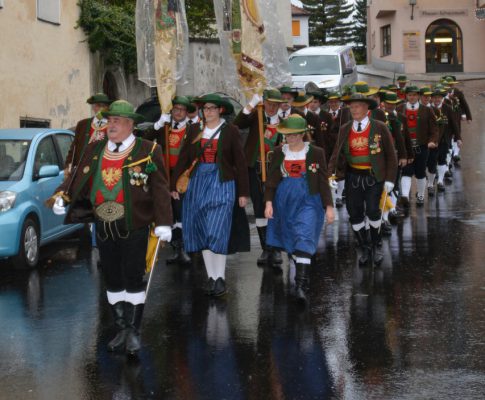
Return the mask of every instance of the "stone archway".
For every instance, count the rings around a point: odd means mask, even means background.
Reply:
[[[426,72],[463,72],[463,48],[462,33],[460,28],[454,21],[447,19],[440,19],[431,23],[426,30],[425,42],[426,54]]]

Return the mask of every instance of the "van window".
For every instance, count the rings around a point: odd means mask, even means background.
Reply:
[[[339,55],[299,55],[291,58],[289,62],[291,74],[295,76],[308,75],[340,75]]]

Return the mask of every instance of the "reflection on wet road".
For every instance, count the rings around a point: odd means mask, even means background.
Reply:
[[[464,125],[464,158],[445,194],[437,196],[422,209],[412,208],[411,217],[393,228],[392,237],[383,241],[385,260],[379,269],[359,268],[355,259],[352,237],[345,210],[341,208],[339,222],[326,228],[321,241],[321,251],[311,272],[310,307],[306,310],[297,307],[290,296],[294,273],[286,262],[281,273],[256,266],[258,239],[253,227],[254,252],[229,257],[227,273],[229,293],[225,299],[211,300],[204,296],[205,272],[200,260],[188,268],[165,264],[164,259],[159,260],[147,303],[142,329],[143,346],[138,361],[107,353],[106,345],[113,332],[97,263],[97,251],[75,240],[62,241],[48,248],[43,267],[33,271],[11,271],[7,264],[0,263],[0,399],[409,399],[483,399],[485,395],[485,245],[485,160],[485,97],[478,96],[478,91],[485,91],[485,82],[464,84],[476,119],[472,125]]]

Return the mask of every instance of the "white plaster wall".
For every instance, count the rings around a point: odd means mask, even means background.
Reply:
[[[300,36],[293,36],[293,45],[296,46],[309,46],[309,17],[298,16],[294,16],[292,20],[299,20],[300,22]]]
[[[69,128],[90,113],[86,100],[91,93],[90,55],[86,43],[81,43],[85,38],[81,29],[74,29],[80,11],[76,1],[61,1],[61,25],[55,25],[37,20],[36,11],[36,1],[29,0],[6,1],[0,11],[0,36],[1,40],[0,63],[0,85],[2,93],[2,103],[0,109],[0,128],[19,127],[19,118],[25,116],[51,120],[51,127]]]
[[[434,0],[418,1],[414,9],[414,20],[410,19],[412,9],[407,0],[372,0],[369,8],[370,30],[368,37],[375,35],[375,48],[371,49],[372,62],[376,67],[394,63],[400,64],[404,62],[405,73],[421,73],[426,72],[425,53],[425,38],[426,30],[431,23],[440,17],[421,16],[421,10],[457,10],[468,9],[468,16],[451,16],[446,18],[453,20],[462,29],[463,45],[463,58],[464,72],[485,72],[485,52],[481,51],[485,37],[485,21],[477,20],[475,16],[476,0]],[[420,51],[421,59],[417,61],[403,60],[403,31],[419,31],[421,36],[420,43]],[[381,57],[381,47],[380,27],[391,24],[392,55]],[[379,10],[396,10],[396,15],[386,18],[375,18]]]

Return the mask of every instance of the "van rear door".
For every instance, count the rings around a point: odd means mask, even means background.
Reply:
[[[340,57],[341,59],[342,81],[341,87],[354,84],[357,80],[357,73],[356,64],[354,56],[352,49],[349,48],[341,53]]]

